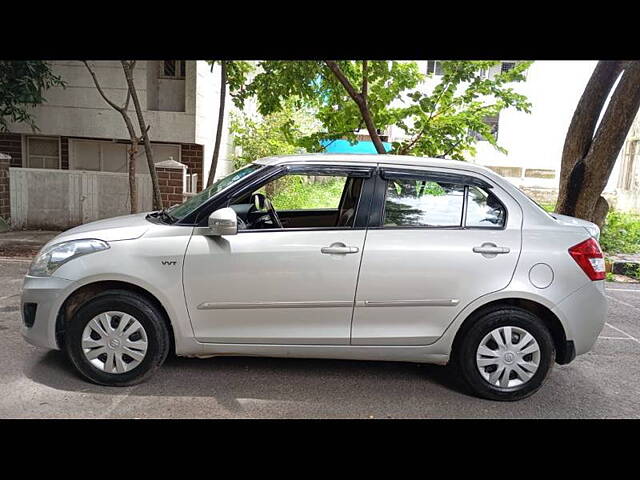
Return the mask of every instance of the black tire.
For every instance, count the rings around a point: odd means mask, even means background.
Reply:
[[[515,307],[505,307],[485,312],[473,320],[473,324],[463,335],[454,352],[454,363],[468,387],[478,396],[486,399],[502,401],[513,401],[523,399],[533,394],[541,388],[549,373],[555,360],[555,348],[551,334],[540,318],[528,311]],[[493,385],[483,378],[477,366],[476,359],[477,350],[483,338],[489,333],[495,329],[504,326],[513,326],[521,328],[531,334],[537,342],[540,348],[540,359],[538,369],[530,380],[521,385],[505,388]]]
[[[110,290],[97,295],[79,308],[67,326],[67,330],[65,338],[65,349],[71,361],[81,375],[88,380],[99,385],[112,386],[128,386],[140,383],[149,378],[162,364],[166,358],[170,349],[170,336],[165,322],[162,315],[155,306],[144,297],[126,290]],[[130,371],[117,374],[105,372],[91,364],[84,354],[81,341],[83,332],[86,326],[95,316],[108,311],[119,311],[131,315],[141,323],[146,333],[148,344],[146,353],[140,364]]]

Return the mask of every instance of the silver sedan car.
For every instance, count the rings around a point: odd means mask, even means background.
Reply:
[[[304,155],[260,159],[219,180],[180,205],[159,211],[125,216],[85,224],[62,233],[42,248],[25,278],[22,300],[23,336],[34,345],[65,351],[82,377],[101,385],[126,386],[145,380],[162,364],[171,349],[179,356],[202,357],[230,355],[398,361],[450,365],[475,394],[488,399],[516,401],[539,390],[554,363],[565,364],[591,349],[605,322],[604,263],[596,224],[544,211],[518,189],[488,169],[463,162],[390,155]]]

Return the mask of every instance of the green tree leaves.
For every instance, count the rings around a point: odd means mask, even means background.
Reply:
[[[0,61],[0,131],[6,131],[9,123],[25,122],[29,124],[34,131],[38,129],[28,109],[46,101],[43,95],[44,91],[53,86],[65,86],[65,82],[58,76],[53,74],[47,62],[43,61]]]
[[[231,119],[230,130],[234,137],[234,146],[240,150],[233,156],[234,168],[238,168],[259,158],[277,155],[282,155],[302,153],[311,145],[305,142],[319,126],[313,115],[308,110],[299,108],[298,98],[293,97],[286,100],[280,109],[269,114],[260,119],[253,118],[246,114],[233,114]]]
[[[511,85],[525,80],[525,72],[533,62],[518,62],[508,71],[487,75],[487,71],[500,65],[500,61],[441,61],[443,73],[439,82],[431,88],[425,88],[424,81],[433,82],[433,75],[420,72],[417,62],[386,61],[366,61],[366,69],[363,61],[340,61],[336,62],[345,77],[366,99],[376,129],[382,132],[394,124],[404,132],[404,139],[393,143],[393,153],[452,158],[462,160],[476,152],[474,146],[479,139],[486,140],[500,151],[505,151],[498,144],[490,126],[484,120],[497,115],[506,107],[529,113],[531,106],[525,96],[516,92]],[[264,115],[285,111],[288,104],[298,109],[305,108],[312,112],[321,128],[297,140],[296,145],[311,151],[322,151],[321,141],[343,138],[356,142],[356,132],[364,127],[361,111],[342,85],[323,61],[278,61],[270,60],[257,62],[257,75],[238,96],[238,106],[253,95],[257,100],[259,112]]]

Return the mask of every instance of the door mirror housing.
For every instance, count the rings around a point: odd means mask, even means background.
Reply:
[[[208,220],[209,234],[213,236],[232,235],[237,235],[237,216],[235,211],[229,207],[216,210],[209,215]]]

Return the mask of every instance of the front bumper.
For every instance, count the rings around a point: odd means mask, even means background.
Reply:
[[[572,341],[576,356],[590,351],[604,326],[607,314],[607,304],[604,287],[604,281],[595,281],[587,284],[561,301],[552,311],[559,317],[564,325],[567,341]]]
[[[50,349],[59,349],[56,339],[56,320],[59,310],[74,282],[58,277],[37,277],[25,276],[21,301],[21,310],[23,317],[21,332],[24,338],[33,345]],[[29,306],[26,310],[35,308],[35,319],[31,318],[33,322],[32,326],[28,328],[25,316],[25,304],[35,304],[35,307]]]

